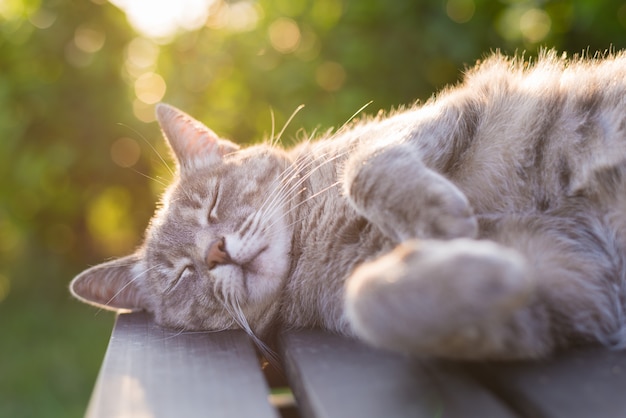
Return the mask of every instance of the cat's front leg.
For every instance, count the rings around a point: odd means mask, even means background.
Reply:
[[[426,238],[449,239],[461,237],[474,238],[477,233],[477,222],[472,209],[465,195],[449,180],[424,165],[414,146],[408,143],[392,145],[372,151],[366,149],[357,151],[346,163],[343,174],[344,191],[357,211],[377,226],[389,237],[399,243],[412,238]]]
[[[390,253],[357,268],[346,283],[346,316],[354,334],[374,346],[404,353],[445,358],[481,360],[488,359],[523,359],[543,357],[554,348],[547,308],[537,301],[537,287],[530,272],[529,265],[522,255],[492,242],[463,239],[445,241],[425,240],[406,241]]]

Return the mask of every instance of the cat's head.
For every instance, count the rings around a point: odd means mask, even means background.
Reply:
[[[157,117],[177,162],[176,178],[165,194],[161,206],[148,227],[144,243],[134,254],[92,267],[74,278],[70,286],[72,294],[82,301],[111,310],[147,310],[153,313],[157,322],[162,325],[179,329],[210,330],[247,326],[246,321],[254,328],[262,327],[277,308],[277,298],[289,268],[292,235],[289,206],[289,161],[284,152],[269,146],[261,145],[241,150],[236,144],[220,138],[212,131],[186,114],[168,105],[157,105]]]

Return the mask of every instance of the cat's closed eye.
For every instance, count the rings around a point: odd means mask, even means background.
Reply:
[[[166,293],[173,291],[177,286],[185,280],[189,280],[195,273],[194,266],[190,265],[185,265],[179,272],[177,275],[173,275],[173,279],[170,283],[166,290]]]
[[[207,219],[209,223],[214,223],[218,221],[217,211],[218,207],[219,200],[220,194],[220,190],[218,186],[214,195],[208,210],[208,214]]]

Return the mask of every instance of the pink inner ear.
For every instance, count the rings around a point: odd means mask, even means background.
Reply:
[[[157,118],[166,136],[179,159],[184,160],[201,155],[219,155],[219,138],[214,132],[187,114],[171,106],[164,104],[159,104],[156,108]]]
[[[220,138],[210,129],[200,122],[180,110],[166,104],[157,104],[156,110],[157,118],[163,131],[178,159],[184,166],[187,161],[192,160],[197,157],[204,157],[211,156],[219,158],[238,149],[238,146],[226,140]]]
[[[224,155],[219,152],[218,139],[216,134],[208,129],[209,128],[200,129],[194,124],[181,124],[180,134],[183,139],[182,153],[185,155],[195,155],[216,153],[221,156]]]
[[[121,259],[99,265],[87,270],[76,277],[70,285],[70,289],[73,295],[80,300],[86,303],[94,305],[104,309],[118,311],[122,310],[127,311],[139,310],[147,308],[146,304],[137,286],[137,282],[132,280],[131,267],[128,262]]]

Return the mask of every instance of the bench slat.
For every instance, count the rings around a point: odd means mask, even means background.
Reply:
[[[382,417],[515,417],[513,413],[489,392],[461,375],[454,372],[454,368],[440,367],[438,363],[412,360],[404,357],[370,348],[356,341],[314,330],[303,330],[286,333],[281,338],[281,347],[285,369],[298,403],[300,412],[305,418]]]
[[[196,417],[216,416],[223,417],[278,417],[276,411],[268,402],[269,389],[262,375],[256,355],[247,335],[241,331],[230,331],[211,333],[192,333],[178,334],[156,326],[149,315],[144,313],[132,313],[118,316],[87,412],[87,417]]]
[[[626,352],[612,352],[602,348],[586,348],[559,353],[554,359],[542,361],[476,365],[468,367],[469,371],[486,384],[493,388],[517,410],[528,416],[536,416],[546,418],[583,418],[600,416],[607,417],[626,417]]]

